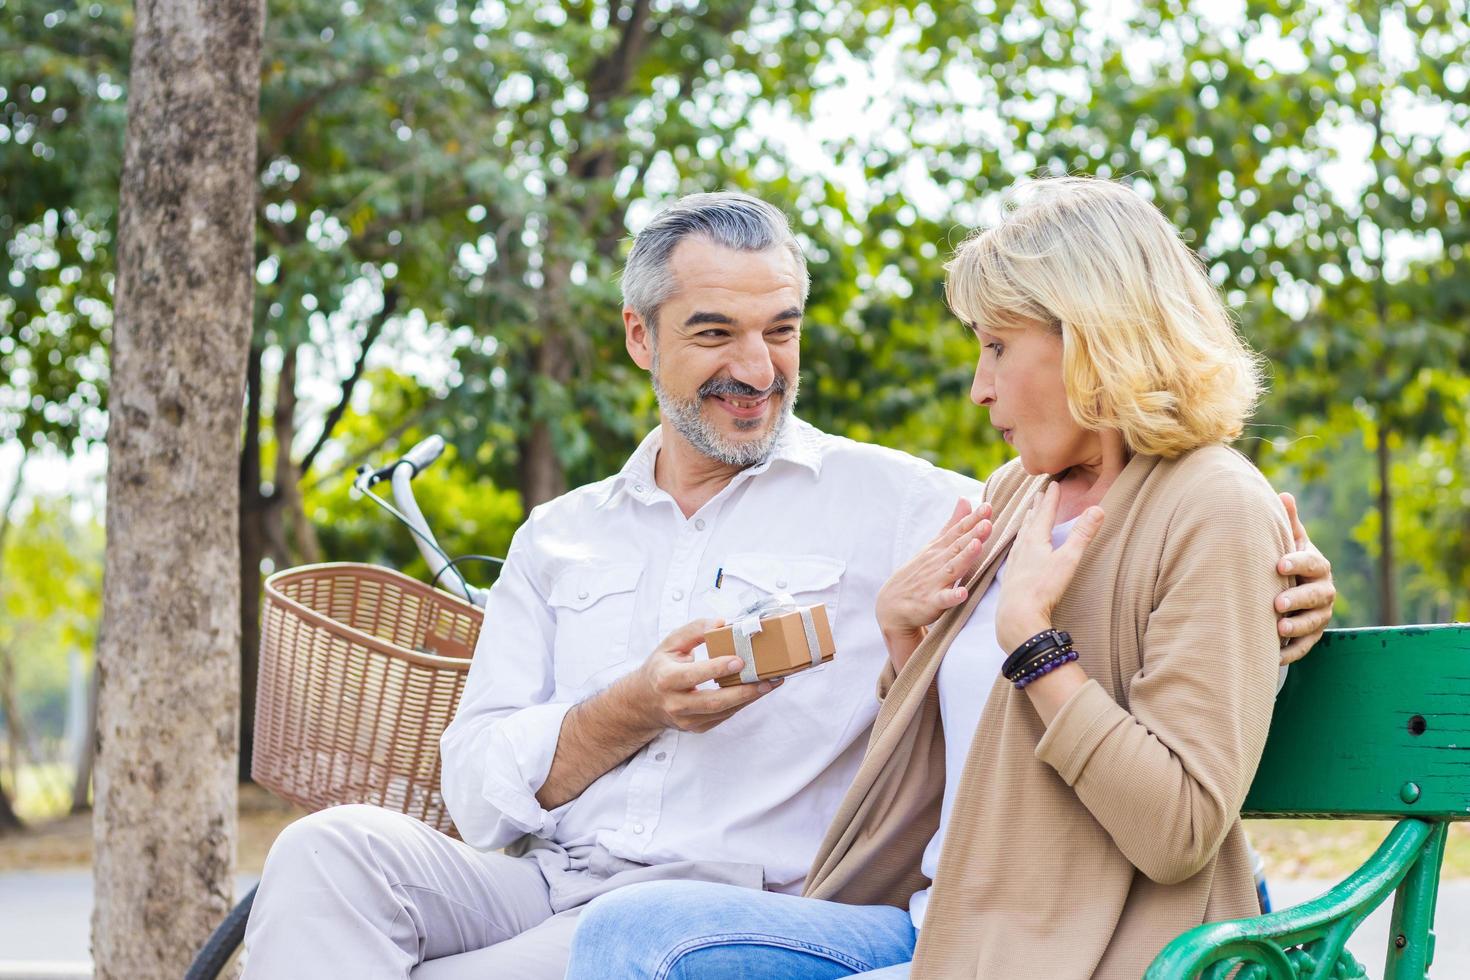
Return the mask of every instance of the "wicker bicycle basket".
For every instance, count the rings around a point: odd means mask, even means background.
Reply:
[[[446,833],[455,833],[441,796],[439,737],[451,720],[464,685],[483,616],[481,609],[390,569],[354,563],[332,563],[289,569],[270,576],[265,582],[252,770],[254,780],[290,802],[314,810],[342,803],[369,803],[410,814]]]

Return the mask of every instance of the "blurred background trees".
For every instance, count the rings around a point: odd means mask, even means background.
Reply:
[[[814,283],[804,332],[802,414],[826,429],[903,448],[981,475],[1008,455],[966,397],[975,349],[942,306],[942,262],[966,231],[995,214],[997,192],[1029,173],[1077,171],[1134,180],[1184,232],[1274,370],[1273,390],[1242,446],[1278,486],[1298,492],[1314,537],[1338,568],[1340,625],[1470,618],[1470,278],[1465,201],[1470,198],[1470,13],[1466,2],[1151,4],[1122,15],[1100,4],[836,0],[616,0],[612,2],[296,0],[269,4],[264,48],[256,212],[256,303],[241,454],[241,588],[244,676],[249,684],[262,572],[324,558],[416,565],[408,537],[345,492],[354,465],[384,460],[431,431],[451,440],[450,456],[426,475],[425,507],[452,552],[502,552],[527,509],[568,487],[612,473],[656,416],[647,383],[623,355],[616,278],[628,237],[660,203],[695,189],[744,188],[786,208],[808,245]],[[115,232],[132,11],[119,3],[0,0],[0,494],[24,475],[0,552],[0,713],[31,748],[0,755],[0,790],[33,784],[43,762],[62,760],[68,653],[90,656],[100,564],[96,444],[104,430]]]

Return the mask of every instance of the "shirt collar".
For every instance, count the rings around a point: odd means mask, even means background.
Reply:
[[[744,473],[753,476],[765,471],[777,463],[790,463],[805,467],[815,475],[820,475],[822,458],[821,431],[793,415],[787,421],[770,455],[766,460],[747,469]],[[647,434],[617,476],[618,488],[642,497],[655,487],[655,462],[662,443],[663,429],[661,424]]]

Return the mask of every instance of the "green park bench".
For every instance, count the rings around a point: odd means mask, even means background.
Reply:
[[[1279,696],[1262,762],[1242,811],[1251,818],[1311,817],[1398,820],[1373,856],[1345,880],[1315,900],[1257,917],[1203,925],[1180,936],[1160,952],[1144,980],[1351,980],[1369,975],[1344,947],[1350,935],[1391,892],[1395,892],[1384,980],[1424,980],[1434,952],[1434,911],[1448,824],[1470,818],[1470,624],[1329,631],[1310,657],[1293,667]]]

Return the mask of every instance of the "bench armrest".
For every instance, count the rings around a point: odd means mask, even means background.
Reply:
[[[1184,933],[1164,948],[1148,969],[1143,980],[1222,980],[1243,965],[1239,977],[1263,980],[1300,980],[1311,976],[1346,980],[1367,975],[1344,948],[1349,936],[1386,897],[1402,885],[1394,913],[1394,932],[1406,938],[1402,947],[1391,941],[1385,980],[1423,979],[1430,955],[1429,934],[1447,823],[1407,819],[1398,822],[1374,854],[1352,875],[1317,899],[1258,917],[1206,924]]]

